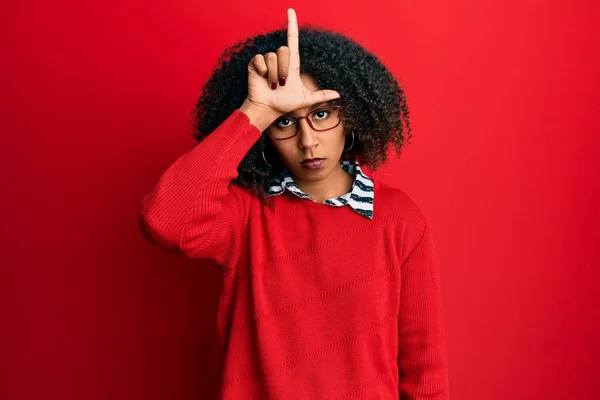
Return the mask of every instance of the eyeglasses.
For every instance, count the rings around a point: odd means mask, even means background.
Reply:
[[[343,107],[335,103],[322,106],[312,111],[304,116],[283,116],[279,118],[267,128],[267,132],[272,139],[279,140],[285,140],[294,137],[298,132],[300,119],[306,119],[311,128],[315,131],[320,132],[327,131],[335,128],[341,123],[341,114]]]

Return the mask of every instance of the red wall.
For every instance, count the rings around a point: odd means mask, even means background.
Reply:
[[[453,399],[592,399],[599,391],[598,342],[599,299],[596,290],[600,265],[595,251],[599,243],[599,132],[594,123],[599,111],[598,3],[591,0],[516,0],[488,2],[477,0],[383,1],[351,6],[346,1],[252,2],[219,1],[216,7],[201,1],[21,1],[3,5],[0,19],[2,144],[0,148],[0,234],[0,399],[208,399],[213,380],[213,325],[219,274],[214,266],[176,258],[147,243],[137,231],[137,213],[141,199],[171,162],[192,147],[189,124],[190,111],[223,46],[252,34],[285,25],[285,7],[295,6],[300,20],[330,27],[351,35],[381,57],[405,85],[413,113],[414,141],[401,157],[373,175],[406,190],[430,218],[436,237],[443,283],[451,387]]]

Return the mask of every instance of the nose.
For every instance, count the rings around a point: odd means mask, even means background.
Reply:
[[[307,119],[300,119],[298,129],[298,147],[302,150],[307,149],[311,149],[317,146],[318,144],[317,132],[314,131],[306,120]]]

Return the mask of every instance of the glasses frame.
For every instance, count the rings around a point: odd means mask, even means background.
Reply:
[[[316,129],[312,124],[308,117],[312,114],[316,112],[332,109],[340,111],[343,110],[343,106],[338,104],[332,104],[319,107],[312,111],[302,116],[288,116],[284,117],[296,120],[296,128],[295,133],[291,136],[284,138],[277,138],[270,134],[270,125],[266,130],[267,134],[274,140],[281,141],[290,139],[294,137],[298,134],[299,128],[299,123],[301,119],[306,119],[309,125],[314,131],[318,132],[322,132],[334,129],[341,123],[342,119],[340,114],[339,119],[336,125],[330,128],[324,129]],[[281,118],[280,116],[275,122]]]

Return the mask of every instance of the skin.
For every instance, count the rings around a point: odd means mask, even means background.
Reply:
[[[339,98],[339,93],[333,90],[321,89],[311,77],[300,73],[299,38],[296,12],[292,9],[287,9],[288,25],[287,46],[280,47],[276,53],[257,54],[248,65],[248,95],[240,109],[260,131],[264,131],[270,124],[283,115],[305,115],[311,110],[311,106]],[[290,171],[299,188],[320,203],[330,198],[342,195],[350,191],[354,178],[342,169],[339,162],[345,143],[345,127],[342,123],[332,130],[324,132],[314,132],[306,120],[301,119],[297,136],[287,140],[278,141],[271,139],[271,144],[282,161]],[[308,158],[326,158],[322,168],[315,170],[308,170],[300,162]]]

